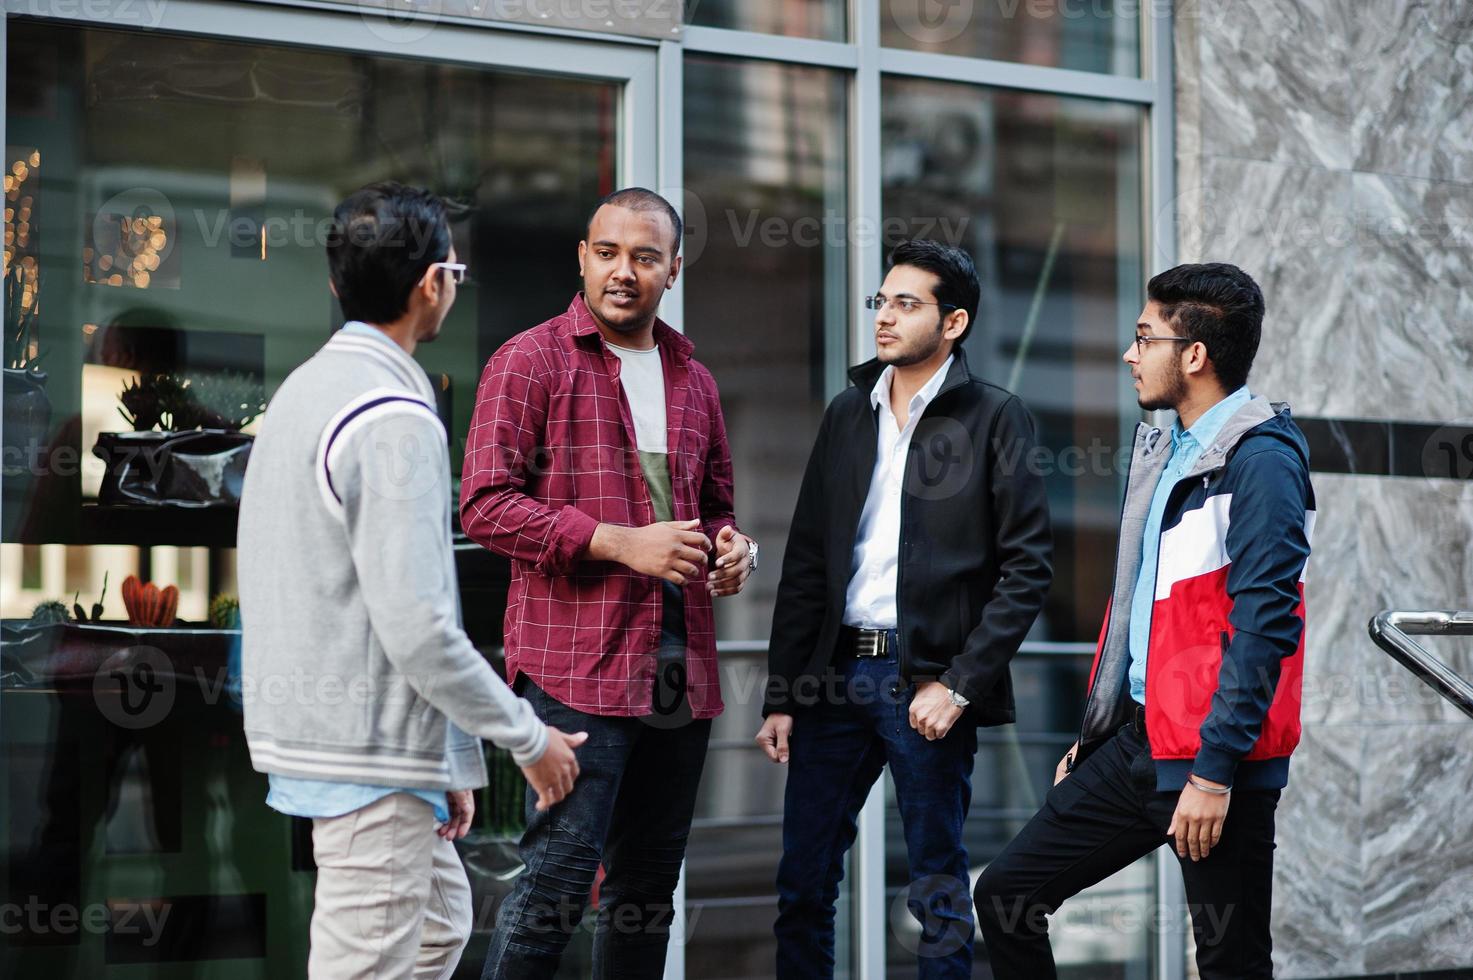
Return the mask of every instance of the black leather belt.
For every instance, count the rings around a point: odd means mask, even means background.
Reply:
[[[1143,736],[1147,735],[1146,722],[1146,710],[1144,706],[1133,701],[1133,706],[1131,718],[1131,725],[1137,733]]]
[[[890,634],[895,631],[882,629],[867,629],[845,626],[841,630],[841,638],[843,650],[856,658],[881,658],[887,656],[891,648]]]

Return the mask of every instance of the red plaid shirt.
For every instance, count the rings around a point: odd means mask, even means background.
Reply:
[[[464,533],[482,545],[513,560],[505,624],[505,648],[509,682],[522,672],[561,704],[596,715],[637,716],[650,714],[663,607],[662,580],[636,573],[621,564],[583,559],[598,523],[642,527],[656,520],[639,462],[631,410],[619,384],[621,362],[605,345],[580,292],[565,313],[512,338],[492,356],[483,373],[469,432],[461,485],[460,516]],[[723,527],[734,524],[732,466],[716,384],[708,369],[692,359],[693,343],[657,319],[653,336],[662,353],[666,393],[670,476],[675,520],[700,519],[712,542]],[[711,718],[722,712],[710,594],[699,582],[685,588],[688,698],[695,719]]]

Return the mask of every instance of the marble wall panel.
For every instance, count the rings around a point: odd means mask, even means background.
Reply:
[[[1198,254],[1182,254],[1182,261],[1227,261],[1244,268],[1263,288],[1267,310],[1261,343],[1250,383],[1254,390],[1290,403],[1297,415],[1335,415],[1356,407],[1373,354],[1373,340],[1347,330],[1347,311],[1352,282],[1351,178],[1349,174],[1275,163],[1207,157],[1202,164],[1203,187],[1178,220],[1180,228],[1194,229],[1201,244]]]
[[[1275,975],[1287,979],[1364,974],[1364,953],[1358,938],[1362,931],[1361,886],[1362,882],[1361,855],[1362,736],[1359,726],[1309,726],[1297,751],[1277,814],[1273,918]]]
[[[1363,907],[1365,972],[1373,974],[1414,969],[1431,970],[1473,967],[1473,806],[1473,724],[1367,727],[1364,739],[1361,788],[1364,831],[1362,850],[1364,870]]]
[[[1461,0],[1422,3],[1417,0],[1356,0],[1351,49],[1351,145],[1354,169],[1360,171],[1438,179],[1473,184],[1473,6]]]
[[[1473,486],[1456,482],[1315,474],[1313,478],[1318,500],[1318,520],[1306,589],[1308,636],[1306,643],[1306,691],[1303,716],[1307,724],[1465,722],[1465,717],[1374,644],[1366,633],[1369,619],[1382,609],[1473,608]],[[1473,679],[1473,639],[1424,639],[1424,646],[1460,672]]]
[[[1345,66],[1350,48],[1353,6],[1343,0],[1229,0],[1225,2],[1182,3],[1177,6],[1177,20],[1199,18],[1202,147],[1204,154],[1349,169],[1351,161],[1350,127],[1351,87],[1346,84]]]
[[[1374,339],[1368,387],[1360,394],[1362,416],[1442,422],[1473,417],[1473,185],[1357,173],[1350,178],[1357,225],[1349,328],[1354,334]]]

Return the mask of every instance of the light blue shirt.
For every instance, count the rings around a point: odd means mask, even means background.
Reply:
[[[1190,429],[1183,431],[1179,419],[1173,424],[1171,432],[1172,450],[1154,491],[1143,535],[1142,560],[1130,610],[1129,633],[1130,662],[1128,672],[1130,695],[1137,703],[1145,704],[1146,666],[1156,581],[1162,520],[1171,491],[1213,442],[1224,424],[1253,397],[1244,385],[1204,412]]]
[[[388,786],[306,779],[268,773],[269,789],[266,804],[279,812],[293,816],[312,818],[329,818],[352,812],[394,793],[408,793],[422,799],[433,807],[436,820],[443,823],[449,820],[447,797],[443,792]],[[364,323],[354,321],[344,324],[343,331],[356,335],[377,337],[391,346],[395,343],[383,331]]]

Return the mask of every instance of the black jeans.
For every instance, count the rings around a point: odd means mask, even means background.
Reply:
[[[543,720],[567,733],[587,731],[590,739],[577,751],[580,773],[571,794],[544,814],[535,810],[535,793],[528,789],[525,806],[527,828],[519,844],[525,869],[498,913],[497,928],[483,968],[482,980],[522,980],[552,977],[587,904],[598,867],[603,864],[593,951],[593,976],[599,980],[659,980],[663,975],[676,886],[686,846],[711,729],[711,720],[692,721],[684,698],[683,633],[668,615],[660,656],[660,687],[656,692],[657,715],[642,718],[589,715],[561,704],[530,682],[517,686]]]
[[[1154,765],[1144,731],[1134,723],[1125,725],[1049,793],[1042,808],[983,873],[975,891],[975,913],[997,980],[1046,980],[1056,977],[1046,919],[1067,899],[1167,843],[1166,833],[1181,791],[1157,792]],[[1232,793],[1221,840],[1203,861],[1181,860],[1196,942],[1199,972],[1203,980],[1255,980],[1272,977],[1270,919],[1274,817],[1279,790],[1245,790]]]

